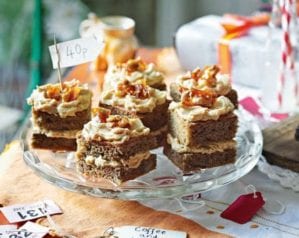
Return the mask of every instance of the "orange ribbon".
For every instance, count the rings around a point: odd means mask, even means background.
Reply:
[[[218,46],[218,62],[221,67],[221,72],[225,74],[230,74],[232,66],[231,64],[232,58],[229,46],[229,42],[233,39],[241,37],[247,34],[250,29],[257,26],[265,25],[269,22],[270,16],[267,14],[260,14],[255,16],[249,17],[242,16],[231,14],[225,14],[221,23],[222,27],[224,28],[225,32],[224,36],[220,40]]]

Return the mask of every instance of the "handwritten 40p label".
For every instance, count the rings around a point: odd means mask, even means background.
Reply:
[[[0,210],[6,218],[10,223],[13,223],[35,219],[48,215],[57,214],[62,213],[61,209],[52,201],[50,200],[44,200],[46,201],[42,201],[30,204],[23,204],[8,206],[0,208]]]
[[[187,234],[184,232],[179,231],[167,230],[156,228],[147,227],[129,226],[121,226],[123,227],[119,227],[115,228],[115,235],[119,237],[120,238],[186,238]]]
[[[93,37],[89,37],[87,38],[81,38],[73,40],[60,43],[57,44],[57,48],[59,53],[60,59],[60,68],[68,67],[76,65],[81,64],[95,60],[98,55],[100,54],[104,47],[104,40]],[[55,45],[51,45],[53,46],[49,46],[49,49],[54,70],[58,68],[58,56]]]

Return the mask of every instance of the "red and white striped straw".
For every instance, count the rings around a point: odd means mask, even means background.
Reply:
[[[280,0],[281,14],[281,20],[283,33],[282,46],[281,50],[282,54],[281,56],[282,62],[282,64],[280,76],[278,87],[278,99],[279,107],[281,108],[283,104],[283,100],[286,76],[286,71],[290,70],[290,71],[295,82],[294,91],[296,96],[296,98],[298,93],[297,86],[295,71],[295,64],[293,47],[292,46],[290,34],[291,34],[290,30],[290,26],[292,19],[293,15],[292,12],[293,0]]]

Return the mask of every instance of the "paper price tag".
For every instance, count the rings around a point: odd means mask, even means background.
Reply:
[[[20,230],[27,231],[27,233],[29,232],[32,234],[27,238],[41,238],[45,236],[49,231],[49,228],[29,221],[30,222],[26,222],[23,226],[18,229]]]
[[[43,238],[38,236],[37,236],[32,232],[25,230],[18,230],[14,231],[11,231],[7,234],[0,238]]]
[[[0,208],[0,211],[3,213],[6,218],[10,223],[14,223],[24,221],[26,221],[46,216],[46,214],[50,214],[49,215],[62,213],[61,209],[52,201],[50,200],[44,200],[46,201],[42,201],[31,204],[28,204],[14,205]]]
[[[0,238],[42,238],[49,232],[49,228],[42,226],[32,222],[27,222],[27,223],[18,229],[17,230],[17,226],[14,225],[0,226]]]
[[[245,223],[250,221],[252,218],[258,211],[260,209],[264,206],[265,202],[261,193],[259,192],[253,192],[255,193],[251,193],[239,196],[233,203],[220,214],[221,217],[235,222],[241,224],[245,224]]]
[[[81,38],[69,41],[63,42],[56,45],[58,49],[60,57],[60,68],[68,67],[89,62],[95,59],[100,53],[104,47],[104,41],[101,39],[93,37],[89,37],[87,38]],[[49,49],[53,67],[54,69],[58,68],[58,56],[56,50],[55,45],[51,45],[53,46],[49,46]]]
[[[17,226],[15,225],[0,225],[0,238],[4,238],[9,237],[10,234],[12,234],[12,232],[16,232],[17,230]]]
[[[124,226],[120,227],[116,227],[115,230],[115,235],[119,237],[120,238],[185,238],[187,237],[187,233],[179,231],[167,230],[155,228],[148,227],[128,226]]]

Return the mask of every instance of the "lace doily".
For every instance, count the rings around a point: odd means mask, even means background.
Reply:
[[[271,179],[280,183],[283,187],[292,189],[296,192],[299,192],[299,173],[293,172],[293,171],[269,164],[264,157],[261,157],[260,161],[258,163],[258,168],[261,172],[265,174]]]

